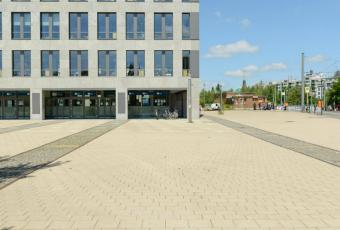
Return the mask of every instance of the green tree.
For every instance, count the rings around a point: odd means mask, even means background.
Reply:
[[[333,85],[332,89],[329,90],[327,94],[328,102],[329,104],[333,104],[338,105],[340,104],[340,79],[339,77]]]
[[[297,86],[292,88],[291,88],[287,90],[287,102],[291,105],[297,105],[301,104],[301,88]]]

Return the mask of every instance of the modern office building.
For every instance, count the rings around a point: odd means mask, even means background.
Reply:
[[[166,109],[177,109],[180,117],[187,117],[191,108],[193,118],[199,118],[199,93],[200,89],[199,72],[199,0],[43,0],[1,0],[0,5],[0,55],[1,59],[0,94],[0,119],[55,119],[62,118],[79,119],[114,118],[121,119],[154,117],[156,109],[160,115]]]

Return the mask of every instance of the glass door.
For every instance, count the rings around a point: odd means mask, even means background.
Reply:
[[[83,98],[73,98],[72,101],[72,118],[77,119],[83,119],[84,117],[84,107]]]
[[[11,96],[7,97],[5,97],[4,110],[3,115],[4,119],[16,119],[17,117],[17,107],[16,109],[17,102],[15,97]]]
[[[30,115],[30,101],[29,92],[18,92],[17,95],[17,104],[18,118],[21,119],[29,119]]]
[[[0,93],[0,119],[3,119],[3,107],[2,109],[3,102],[3,98],[1,92]]]
[[[84,103],[84,111],[85,109],[84,117],[88,119],[95,118],[97,118],[97,105],[95,96],[90,98],[85,98]]]

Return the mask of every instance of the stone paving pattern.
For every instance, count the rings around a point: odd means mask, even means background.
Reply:
[[[0,161],[0,189],[1,189],[20,178],[23,177],[36,170],[42,168],[55,161],[61,157],[86,144],[113,129],[120,126],[124,122],[118,121],[110,121],[105,123],[62,138],[55,141],[22,153],[6,159]],[[47,166],[51,168],[51,165]]]
[[[26,124],[15,126],[1,127],[0,130],[0,134],[12,132],[20,130],[28,129],[33,128],[40,127],[57,123],[59,123],[64,122],[61,120],[53,120],[55,121],[50,121],[38,122],[34,123]]]
[[[296,112],[272,111],[226,111],[222,117],[223,117],[229,120],[247,125],[267,131],[279,134],[311,143],[338,150],[340,150],[339,132],[340,128],[340,124],[339,119],[336,119],[325,116],[317,116],[313,114],[304,114]],[[215,112],[206,112],[208,115],[221,117]]]
[[[340,167],[340,151],[324,147],[303,141],[273,133],[239,123],[227,120],[225,116],[223,117],[212,116],[206,115],[205,117],[211,120],[238,131],[249,135],[265,141],[284,148],[312,157],[330,164]]]
[[[68,120],[59,120],[57,121],[49,121],[37,122],[33,121],[32,123],[33,127],[27,128],[28,123],[26,122],[25,126],[21,125],[26,128],[7,133],[0,134],[0,160],[7,158],[12,156],[32,149],[40,146],[81,131],[107,122],[107,120],[76,120],[72,121]],[[15,122],[9,121],[11,128],[17,127],[19,122]],[[39,126],[40,122],[44,124],[43,126]],[[1,121],[2,125],[5,121]]]
[[[0,228],[23,229],[188,229],[261,229],[272,230],[276,229],[293,230],[340,230],[340,172],[339,168],[241,133],[203,118],[201,121],[189,124],[182,120],[176,121],[150,120],[131,121],[65,156],[49,167],[36,171],[25,178],[17,181],[0,191]]]

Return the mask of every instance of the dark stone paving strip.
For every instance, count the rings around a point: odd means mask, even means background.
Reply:
[[[205,117],[215,122],[243,133],[265,141],[281,147],[287,149],[300,153],[333,165],[340,167],[340,151],[317,145],[296,139],[270,132],[239,123],[228,120],[207,115]]]
[[[64,122],[66,121],[56,120],[55,121],[51,121],[35,123],[22,125],[9,127],[4,128],[0,128],[0,134],[2,134],[16,131],[28,129],[40,127],[51,125]]]
[[[4,160],[0,160],[0,190],[19,179],[24,177],[36,170],[45,167],[52,167],[61,164],[57,162],[52,164],[51,163],[53,162],[69,153],[86,144],[101,136],[110,131],[120,126],[126,122],[122,121],[111,121],[82,131],[57,140],[28,151],[19,154]]]

